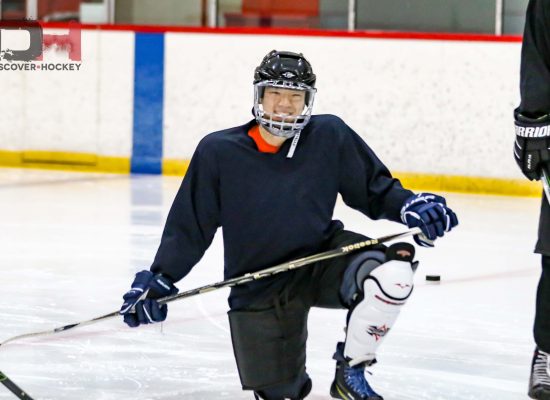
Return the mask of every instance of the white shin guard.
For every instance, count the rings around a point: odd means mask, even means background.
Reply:
[[[362,297],[351,310],[349,315],[344,352],[344,356],[348,359],[351,366],[363,363],[374,362],[377,349],[394,324],[399,313],[413,289],[413,270],[410,262],[392,260],[378,266],[366,276],[362,286]]]

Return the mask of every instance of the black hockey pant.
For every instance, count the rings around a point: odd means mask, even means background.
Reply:
[[[534,335],[535,341],[538,347],[545,352],[550,353],[550,256],[542,256],[542,272],[537,291],[536,310],[534,328]]]

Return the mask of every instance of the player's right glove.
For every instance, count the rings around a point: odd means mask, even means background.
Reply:
[[[422,231],[422,235],[415,235],[414,239],[416,243],[424,247],[434,247],[433,242],[437,237],[441,237],[452,229],[459,223],[456,215],[451,209],[446,206],[446,200],[441,196],[429,193],[420,193],[407,198],[400,212],[402,221],[410,228],[419,227]]]
[[[535,118],[528,117],[522,114],[516,109],[514,113],[516,137],[514,148],[514,155],[516,162],[524,175],[531,180],[539,180],[541,175],[541,164],[550,163],[550,115],[548,114]]]
[[[178,294],[178,290],[169,279],[160,274],[154,275],[149,271],[145,270],[137,273],[133,282],[130,290],[124,294],[123,298],[124,302],[120,310],[120,314],[124,316],[124,322],[131,327],[136,327],[142,324],[149,324],[164,321],[167,316],[167,304],[160,305],[156,299]]]

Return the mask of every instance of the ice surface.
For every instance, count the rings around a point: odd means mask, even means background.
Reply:
[[[381,348],[370,382],[388,400],[525,400],[530,361],[534,345],[531,333],[536,285],[540,271],[540,257],[533,254],[540,199],[446,194],[450,205],[458,214],[461,226],[438,243],[434,249],[418,249],[421,264],[415,278],[416,287],[393,330]],[[54,328],[117,310],[135,272],[148,267],[154,256],[167,212],[180,182],[180,177],[101,175],[9,169],[0,169],[0,342],[15,335]],[[138,399],[172,400],[181,399],[252,399],[251,393],[241,391],[230,342],[227,319],[226,289],[171,304],[168,321],[161,325],[128,329],[119,318],[59,334],[15,342],[0,348],[0,369],[36,399],[78,399],[83,400]],[[309,399],[327,399],[334,368],[332,357],[336,341],[343,339],[344,311],[313,309],[309,320],[308,369],[315,385]],[[222,280],[222,245],[219,233],[210,249],[188,277],[177,285],[183,290]],[[400,224],[370,220],[339,202],[334,216],[343,220],[347,228],[375,237],[404,230]],[[441,284],[429,284],[424,281],[425,274],[442,274]],[[15,398],[0,386],[0,399]]]

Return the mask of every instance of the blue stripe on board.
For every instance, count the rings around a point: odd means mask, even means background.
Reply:
[[[135,33],[134,84],[133,131],[133,144],[131,164],[131,172],[140,173],[158,174],[162,173],[163,116],[164,86],[164,33]]]

